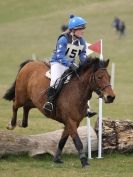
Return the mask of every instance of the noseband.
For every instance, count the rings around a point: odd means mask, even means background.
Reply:
[[[98,95],[100,98],[102,95],[102,94],[105,89],[105,88],[110,87],[111,87],[111,84],[108,84],[106,85],[102,88],[98,87],[94,90]],[[95,84],[93,85],[98,85],[98,81],[97,81],[95,73],[92,75],[92,82]],[[106,68],[100,68],[100,70],[106,70]]]

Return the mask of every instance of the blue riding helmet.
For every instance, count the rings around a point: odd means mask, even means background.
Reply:
[[[71,14],[69,22],[68,27],[70,30],[75,29],[81,28],[85,28],[86,23],[87,24],[86,20],[81,17],[72,15]]]

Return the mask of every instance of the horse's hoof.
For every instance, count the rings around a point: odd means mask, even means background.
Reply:
[[[9,123],[6,128],[9,130],[13,130],[16,126],[12,126],[11,123]]]
[[[84,168],[84,169],[89,167],[89,164],[87,164],[81,167]]]
[[[65,163],[60,159],[54,159],[53,161],[56,163]]]
[[[86,158],[82,158],[84,159],[81,159],[82,168],[86,168],[90,165],[89,164]]]

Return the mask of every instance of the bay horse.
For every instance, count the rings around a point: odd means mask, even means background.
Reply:
[[[71,136],[74,144],[79,154],[80,159],[82,167],[85,167],[89,165],[85,153],[83,149],[83,145],[79,136],[77,132],[77,128],[78,128],[82,119],[86,116],[87,104],[88,100],[90,100],[94,91],[107,103],[112,103],[115,98],[115,94],[111,87],[110,82],[110,76],[107,70],[108,64],[109,64],[109,60],[102,61],[98,58],[89,58],[82,64],[81,64],[77,70],[77,74],[73,73],[73,74],[69,83],[65,84],[62,89],[56,100],[56,105],[55,110],[53,114],[48,114],[44,111],[43,106],[47,99],[47,94],[44,92],[49,88],[50,80],[44,75],[49,69],[45,62],[41,61],[37,61],[29,60],[22,63],[19,70],[14,83],[7,91],[3,97],[8,100],[13,101],[13,113],[11,121],[7,128],[11,129],[15,128],[17,119],[17,112],[20,107],[23,107],[23,118],[21,123],[21,127],[28,127],[28,116],[30,109],[34,108],[38,108],[42,113],[48,117],[57,121],[64,124],[64,130],[61,137],[60,141],[59,141],[57,150],[54,157],[54,162],[60,163],[62,162],[61,158],[61,154],[64,146],[69,136]]]

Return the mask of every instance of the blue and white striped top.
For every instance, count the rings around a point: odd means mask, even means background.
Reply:
[[[52,56],[51,61],[52,62],[58,62],[68,67],[70,67],[75,61],[75,59],[78,55],[79,57],[80,62],[83,62],[86,58],[86,43],[84,39],[82,38],[78,38],[74,40],[72,40],[72,36],[68,33],[60,36],[59,37],[57,41],[56,48]]]

